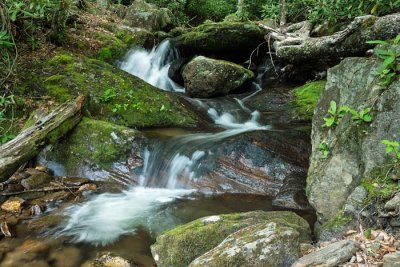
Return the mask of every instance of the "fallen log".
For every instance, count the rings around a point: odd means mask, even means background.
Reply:
[[[386,40],[394,38],[400,33],[400,13],[396,13],[380,17],[369,15],[355,18],[345,29],[328,36],[316,37],[310,37],[311,30],[306,22],[307,27],[302,27],[296,31],[291,31],[289,26],[288,31],[283,33],[278,30],[271,29],[260,24],[258,25],[268,31],[266,39],[272,39],[274,49],[278,58],[288,63],[296,63],[309,61],[332,60],[336,60],[345,57],[362,55],[368,50],[375,46],[365,43],[370,40]]]
[[[48,115],[42,118],[29,128],[23,131],[14,139],[0,147],[0,182],[7,180],[22,164],[36,156],[39,152],[46,144],[55,142],[64,135],[80,121],[81,117],[81,112],[84,102],[84,96],[80,96],[75,99],[65,102],[58,107]]]

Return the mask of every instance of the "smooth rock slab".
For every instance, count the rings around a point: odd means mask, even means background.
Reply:
[[[285,267],[290,265],[300,257],[299,233],[291,227],[283,227],[275,223],[260,223],[240,230],[228,236],[223,242],[213,249],[193,261],[188,267],[217,267],[224,266],[251,267],[255,266],[266,267]]]
[[[344,240],[328,245],[328,246],[317,251],[304,256],[294,263],[291,267],[310,267],[314,266],[323,267],[335,267],[342,263],[343,263],[350,259],[356,252],[358,248],[357,244],[353,241],[349,240]]]
[[[394,211],[400,207],[400,194],[396,194],[394,197],[387,202],[386,201],[385,207],[384,205],[385,210],[390,211]]]

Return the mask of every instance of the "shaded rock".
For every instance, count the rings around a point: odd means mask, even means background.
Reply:
[[[244,58],[248,59],[251,53],[260,43],[264,42],[264,38],[265,32],[261,29],[256,24],[250,23],[223,22],[219,23],[209,23],[201,25],[188,31],[180,36],[171,39],[171,42],[186,55],[218,55],[219,58],[224,58],[226,54],[230,54],[235,55],[236,60],[243,60],[240,56],[242,53]]]
[[[60,224],[64,218],[63,216],[59,214],[55,214],[51,213],[35,219],[29,221],[27,226],[29,230],[39,232],[37,233],[42,233],[49,229],[50,228]]]
[[[339,212],[343,210],[348,198],[360,183],[361,179],[368,180],[380,179],[384,177],[387,171],[380,168],[393,160],[385,152],[385,147],[380,141],[384,139],[397,140],[397,136],[400,131],[400,124],[392,122],[400,120],[400,95],[398,89],[400,85],[400,80],[394,81],[388,88],[384,88],[378,84],[379,80],[376,74],[376,69],[382,64],[378,60],[367,58],[346,58],[338,65],[328,70],[327,83],[315,110],[313,119],[312,152],[307,183],[307,189],[310,202],[317,212],[319,221],[322,226],[322,232],[330,232],[330,228],[323,225],[335,219]],[[351,114],[346,114],[337,126],[331,127],[322,127],[331,101],[335,101],[338,108],[345,105],[360,111],[366,108],[372,108],[371,112],[373,119],[372,123],[361,122],[357,123],[353,120]],[[328,157],[324,160],[324,155],[320,148],[320,144],[326,144],[329,151]],[[377,99],[371,103],[370,99]],[[352,222],[351,218],[347,223]]]
[[[7,253],[4,259],[1,263],[1,266],[8,267],[21,267],[19,266],[27,267],[32,266],[45,267],[50,266],[44,261],[36,259],[39,254],[44,253],[51,247],[45,242],[37,240],[27,240],[19,247],[17,247],[14,251]]]
[[[400,267],[400,253],[398,252],[394,253],[386,254],[383,258],[383,267]]]
[[[104,255],[99,258],[95,260],[93,266],[96,267],[129,267],[133,266],[130,262],[126,260],[121,257],[118,256]]]
[[[158,237],[156,242],[151,248],[153,256],[158,266],[187,266],[195,259],[218,245],[231,234],[241,229],[257,224],[261,223],[265,224],[273,222],[277,224],[281,227],[290,227],[297,231],[300,235],[300,240],[310,241],[310,229],[308,223],[303,219],[297,215],[291,212],[270,212],[256,211],[254,212],[242,213],[213,216],[202,218],[168,231]]]
[[[36,173],[32,173],[31,176],[21,181],[21,185],[26,189],[32,189],[37,188],[46,183],[50,182],[53,178],[52,176],[44,172],[37,171]]]
[[[194,267],[206,266],[209,267],[232,266],[237,266],[250,267],[254,266],[271,267],[283,267],[288,266],[297,260],[300,256],[299,233],[292,228],[279,225],[275,223],[260,223],[240,230],[230,235],[217,246],[193,261],[189,266]]]
[[[182,76],[182,71],[184,67],[189,61],[189,59],[185,58],[180,58],[182,59],[175,60],[171,65],[168,71],[168,75],[171,79],[177,83],[182,85],[184,84],[184,80]]]
[[[1,209],[4,211],[14,213],[21,213],[22,209],[22,205],[24,204],[25,200],[21,198],[17,197],[12,197],[7,200],[1,205]]]
[[[116,173],[114,178],[123,183],[129,183],[129,173],[143,165],[141,154],[146,141],[143,135],[139,132],[130,128],[125,127],[102,121],[84,118],[65,139],[51,147],[44,150],[39,156],[39,160],[43,164],[54,168],[57,176],[74,176],[88,178],[92,180],[113,178],[111,173],[114,169],[121,171]],[[72,182],[70,178],[69,182]]]
[[[41,80],[36,82],[42,84],[46,93],[61,102],[70,99],[74,96],[80,94],[87,95],[86,109],[92,117],[120,125],[134,128],[155,127],[196,127],[202,124],[206,119],[191,105],[183,98],[177,94],[160,90],[148,84],[140,79],[101,61],[83,57],[77,58],[69,54],[59,53],[45,64]]]
[[[399,209],[400,207],[400,194],[397,194],[385,204],[384,207],[386,211],[394,211]]]
[[[65,185],[70,186],[79,186],[90,182],[90,180],[86,178],[78,177],[71,177],[67,176],[69,177],[62,177],[58,179],[59,181]]]
[[[192,60],[183,68],[182,73],[187,95],[194,97],[210,97],[216,95],[225,95],[235,90],[240,88],[249,81],[254,78],[254,73],[240,66],[230,62],[212,59],[201,56],[198,56]]]
[[[295,262],[291,267],[309,267],[314,266],[335,267],[345,262],[351,258],[355,254],[358,249],[357,243],[353,241],[349,240],[344,240],[328,245],[328,246],[317,251],[304,256]]]
[[[169,9],[165,8],[159,8],[142,0],[136,0],[126,9],[124,18],[126,22],[129,26],[143,28],[153,31],[166,30],[173,28],[173,14]]]
[[[364,202],[368,195],[368,193],[364,187],[358,185],[350,195],[348,198],[344,207],[344,212],[350,214],[355,214],[359,212],[365,205],[365,203]]]

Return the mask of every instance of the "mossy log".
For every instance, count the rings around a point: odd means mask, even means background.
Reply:
[[[75,99],[66,102],[57,107],[53,112],[36,122],[34,125],[23,131],[14,139],[0,147],[0,182],[2,182],[9,178],[22,164],[36,156],[42,147],[48,143],[54,142],[64,135],[80,121],[81,117],[81,112],[84,102],[84,96],[80,96]]]
[[[374,45],[365,43],[370,40],[386,40],[394,38],[400,31],[400,13],[396,13],[380,17],[369,15],[355,18],[345,29],[328,36],[316,37],[310,37],[311,28],[301,26],[299,30],[292,26],[294,30],[290,32],[290,26],[287,33],[280,33],[280,31],[260,25],[270,33],[266,37],[267,40],[274,40],[273,46],[277,57],[282,60],[289,63],[295,63],[308,61],[327,60],[333,60],[351,56],[363,55],[369,49],[373,48]]]

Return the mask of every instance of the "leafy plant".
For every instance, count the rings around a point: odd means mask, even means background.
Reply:
[[[361,124],[363,122],[368,122],[366,123],[372,122],[372,117],[370,114],[371,108],[366,108],[362,109],[359,113],[357,110],[350,108],[348,108],[348,113],[349,111],[352,115],[352,120],[356,122],[357,124]]]
[[[328,145],[325,143],[321,143],[319,146],[319,148],[322,153],[322,158],[324,159],[328,158],[328,156],[330,152]]]
[[[396,76],[396,75],[400,73],[400,34],[398,34],[396,38],[391,41],[375,40],[366,42],[369,44],[374,44],[382,46],[375,49],[375,53],[377,57],[383,60],[383,62],[377,70],[377,74],[381,77],[381,85],[386,86],[390,85]]]
[[[100,102],[104,103],[108,103],[112,101],[117,95],[116,91],[114,90],[116,89],[110,88],[104,91],[102,96],[100,98]]]
[[[328,110],[328,117],[327,115],[324,119],[325,123],[324,122],[323,127],[330,127],[338,125],[340,121],[347,112],[348,111],[348,107],[347,106],[343,106],[338,109],[335,101],[331,101],[330,104],[330,106]]]
[[[0,47],[7,48],[13,47],[14,45],[14,44],[11,40],[11,36],[6,32],[8,31],[0,31]]]
[[[398,162],[400,161],[400,143],[396,141],[388,140],[382,140],[381,143],[385,145],[386,145],[386,154],[389,154],[394,153],[396,157],[395,161]]]
[[[112,112],[116,113],[122,111],[124,111],[128,110],[129,106],[129,104],[115,104],[112,109]]]
[[[15,135],[7,132],[5,133],[2,135],[1,134],[0,140],[0,144],[4,144],[13,139],[16,137]]]

